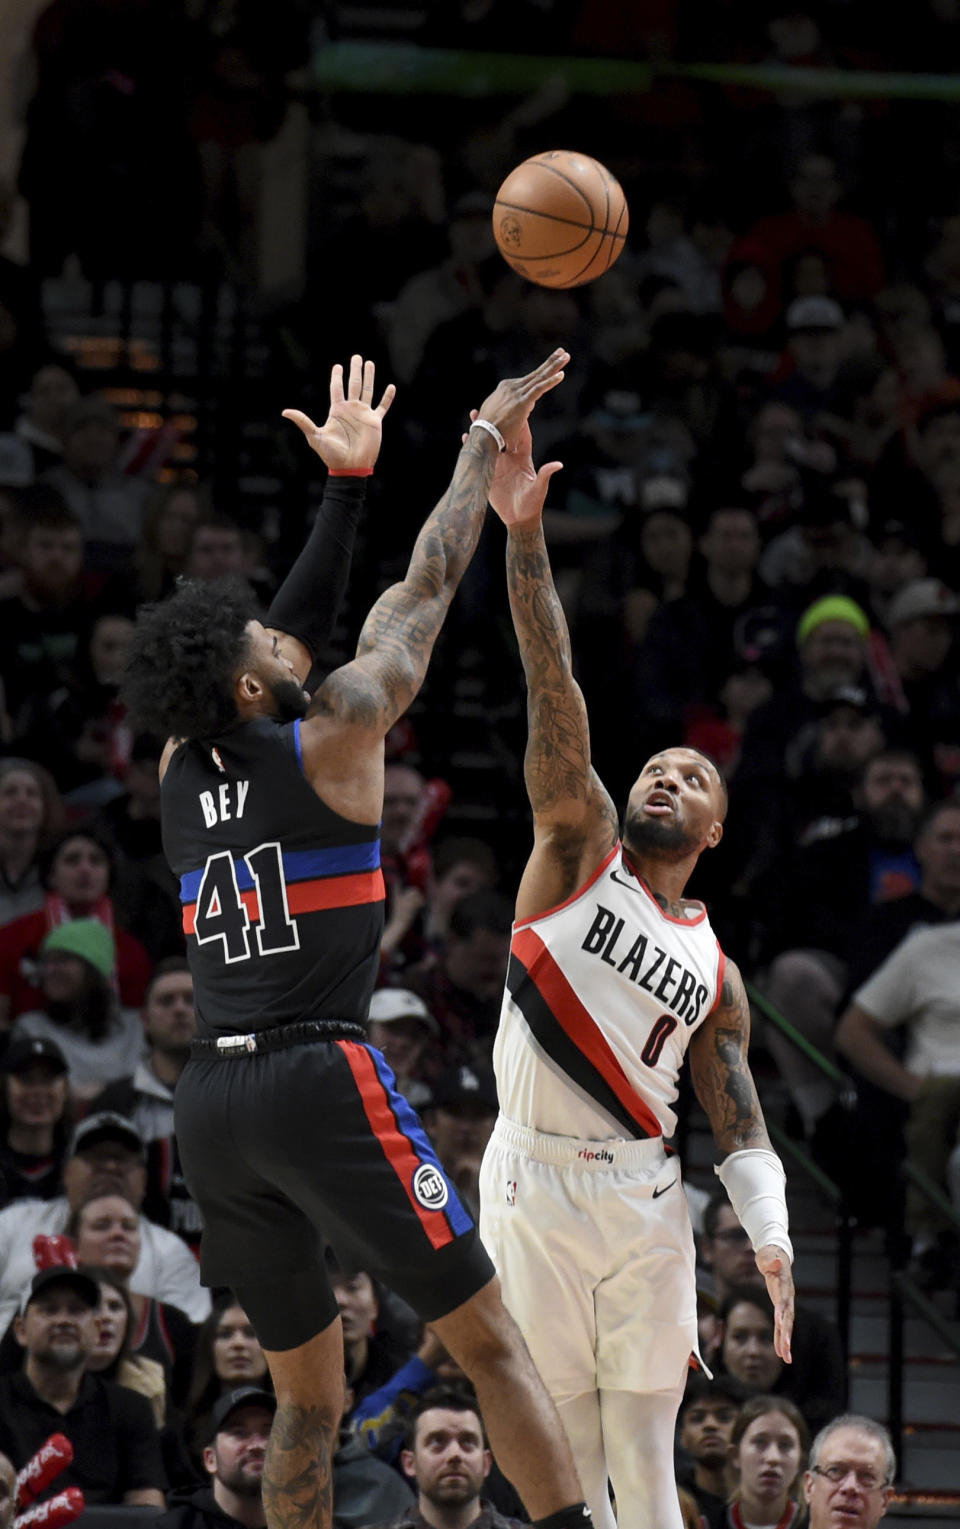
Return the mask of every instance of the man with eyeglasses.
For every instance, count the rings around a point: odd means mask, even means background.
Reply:
[[[837,1326],[804,1303],[797,1302],[791,1348],[793,1361],[777,1388],[796,1402],[813,1430],[835,1416],[846,1406],[846,1369]],[[720,1306],[735,1286],[747,1284],[763,1289],[764,1281],[759,1272],[749,1239],[722,1189],[717,1189],[704,1208],[698,1262],[710,1271],[709,1278],[698,1268],[698,1288],[708,1290]]]
[[[882,1425],[863,1415],[843,1414],[832,1421],[816,1436],[811,1447],[809,1464],[804,1477],[804,1494],[809,1510],[809,1529],[874,1529],[887,1511],[896,1467],[895,1455],[889,1435]]]

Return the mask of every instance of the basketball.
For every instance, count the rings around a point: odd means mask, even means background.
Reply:
[[[542,152],[524,161],[507,176],[498,191],[493,213],[493,231],[499,250],[510,267],[529,281],[551,288],[571,288],[590,282],[607,271],[623,251],[629,220],[626,201],[620,184],[606,167],[587,155],[564,150]]]

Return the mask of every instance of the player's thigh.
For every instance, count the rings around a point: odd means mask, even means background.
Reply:
[[[255,1161],[257,1140],[265,1125],[257,1108],[254,1074],[262,1075],[261,1058],[222,1061],[214,1058],[189,1061],[180,1077],[175,1099],[175,1125],[180,1155],[189,1188],[202,1212],[201,1271],[205,1284],[234,1286],[244,1281],[284,1280],[306,1273],[326,1291],[320,1325],[326,1326],[337,1310],[323,1271],[322,1238],[308,1216],[279,1187],[261,1172]]]
[[[367,1045],[346,1041],[294,1048],[275,1055],[271,1094],[261,1102],[261,1117],[271,1124],[257,1145],[256,1166],[318,1227],[345,1266],[380,1278],[415,1308],[423,1320],[433,1320],[460,1305],[490,1281],[494,1270],[481,1246],[472,1220],[444,1171],[416,1113],[395,1088],[393,1075],[379,1052]]]
[[[518,1157],[493,1140],[486,1149],[481,1170],[481,1236],[500,1277],[503,1300],[523,1334],[538,1369],[553,1397],[575,1396],[596,1386],[596,1331],[593,1296],[599,1241],[589,1206],[578,1204],[575,1174],[572,1187],[562,1169]]]
[[[611,1175],[604,1207],[604,1233],[608,1246],[620,1251],[596,1291],[597,1363],[600,1388],[643,1392],[675,1388],[683,1380],[691,1353],[697,1354],[695,1255],[691,1225],[675,1158],[663,1169],[656,1187],[667,1186],[654,1200],[649,1183],[631,1184],[626,1175]]]

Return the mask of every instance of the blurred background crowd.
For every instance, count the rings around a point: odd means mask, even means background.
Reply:
[[[649,752],[683,740],[718,759],[731,789],[727,832],[690,889],[706,901],[721,941],[782,1015],[857,1084],[855,1131],[826,1073],[772,1028],[762,1030],[758,1068],[790,1131],[832,1165],[866,1225],[891,1215],[885,1182],[903,1148],[959,1202],[960,1049],[955,975],[960,949],[960,119],[943,63],[960,49],[958,0],[885,6],[672,0],[627,7],[612,0],[411,0],[387,8],[356,0],[8,0],[0,62],[0,1013],[6,1044],[0,1091],[0,1295],[6,1328],[34,1269],[61,1253],[31,1239],[66,1236],[116,1293],[117,1320],[90,1363],[105,1374],[143,1359],[173,1482],[198,1469],[214,1397],[240,1380],[266,1385],[263,1367],[217,1357],[257,1347],[231,1297],[210,1308],[191,1259],[200,1228],[177,1162],[169,1100],[194,1027],[177,889],[161,854],[156,767],[163,740],[131,733],[118,690],[137,606],[168,594],[177,578],[240,572],[267,598],[304,537],[323,484],[281,408],[323,412],[330,365],[360,350],[397,386],[344,612],[326,666],[348,656],[369,602],[404,566],[417,528],[448,480],[468,413],[501,376],[523,373],[561,342],[573,353],[566,382],[536,410],[536,457],[561,459],[545,521],[602,779],[621,802]],[[468,1199],[496,1109],[489,1060],[507,957],[514,887],[529,844],[523,786],[524,694],[505,598],[500,526],[491,522],[449,619],[422,696],[390,736],[382,837],[389,915],[371,1028]],[[544,291],[511,274],[494,247],[489,214],[498,183],[526,155],[561,145],[596,155],[624,184],[632,217],[627,249],[611,273],[579,291]],[[351,1409],[388,1459],[401,1447],[379,1391],[404,1364],[404,1397],[446,1372],[392,1300],[359,1276],[342,1282]],[[700,1199],[706,1333],[721,1354],[734,1326],[724,1305],[751,1267],[718,1274],[718,1257],[745,1250]],[[951,1224],[920,1203],[906,1207],[914,1273],[931,1290],[956,1278]],[[789,1393],[814,1429],[843,1404],[842,1362],[827,1388],[779,1377],[763,1301],[751,1317],[768,1352],[760,1390]],[[888,90],[867,88],[876,71],[920,71],[929,89],[900,73]],[[5,1349],[11,1374],[23,1355],[11,1331]]]

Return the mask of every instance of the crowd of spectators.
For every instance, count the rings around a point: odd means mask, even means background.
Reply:
[[[693,885],[735,959],[808,1041],[850,1070],[858,1094],[853,1128],[824,1073],[769,1025],[760,1039],[787,1092],[789,1127],[807,1138],[867,1221],[889,1219],[900,1131],[918,1165],[960,1205],[960,1054],[955,973],[960,944],[960,219],[958,123],[936,104],[700,85],[678,71],[692,61],[860,68],[933,68],[960,39],[960,5],[920,0],[907,40],[873,8],[847,1],[806,7],[672,0],[643,7],[547,0],[409,6],[409,37],[425,44],[657,61],[649,90],[581,97],[558,70],[528,94],[447,101],[441,142],[436,96],[319,95],[313,100],[307,290],[280,308],[257,306],[258,156],[299,104],[310,46],[345,35],[347,7],[233,5],[56,0],[39,7],[19,191],[29,213],[29,262],[0,255],[0,1413],[0,1444],[18,1468],[50,1431],[76,1426],[75,1465],[62,1477],[94,1502],[164,1505],[170,1529],[263,1524],[258,1483],[272,1401],[263,1353],[232,1294],[202,1290],[194,1257],[202,1228],[176,1156],[171,1097],[195,1027],[177,889],[161,853],[157,767],[163,740],[130,732],[119,687],[137,606],[169,594],[177,578],[239,573],[268,595],[317,489],[278,431],[275,459],[291,486],[279,543],[240,489],[224,500],[222,462],[152,475],[150,451],[131,454],[117,410],[64,345],[49,296],[72,260],[90,277],[232,283],[270,340],[257,398],[313,406],[331,362],[360,349],[398,383],[353,586],[372,593],[391,577],[448,474],[468,409],[499,376],[525,371],[559,342],[573,353],[568,379],[536,412],[537,458],[561,457],[545,520],[602,778],[620,800],[650,750],[682,741],[711,752],[730,786],[727,832]],[[490,525],[456,604],[422,704],[390,735],[382,834],[388,921],[370,1028],[469,1204],[497,1106],[490,1062],[524,842],[522,681],[505,606],[499,527]],[[731,1493],[750,1523],[786,1523],[812,1435],[842,1412],[847,1385],[835,1332],[801,1300],[793,1369],[781,1367],[750,1250],[728,1204],[700,1208],[702,1340],[719,1380],[690,1387],[678,1455],[705,1523],[723,1525]],[[449,1359],[388,1290],[331,1266],[346,1335],[344,1436],[335,1466],[338,1524],[447,1525],[434,1477],[451,1448],[487,1529],[520,1514]],[[524,284],[496,254],[488,215],[498,180],[523,155],[563,143],[596,154],[623,179],[633,219],[624,256],[596,285],[558,293]],[[515,803],[502,822],[469,792],[452,699],[467,663],[488,747]],[[932,1289],[956,1279],[953,1225],[919,1196],[906,1209],[916,1274]],[[892,1479],[881,1437],[879,1461],[848,1472],[842,1491]],[[764,1503],[757,1458],[779,1451],[778,1490]],[[805,1494],[833,1490],[820,1439]],[[0,240],[8,229],[14,187],[0,191]]]

